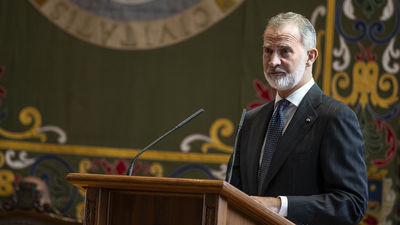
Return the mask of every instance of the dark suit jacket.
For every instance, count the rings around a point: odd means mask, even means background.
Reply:
[[[366,209],[368,197],[368,190],[365,165],[363,153],[364,142],[355,113],[344,104],[322,93],[316,83],[304,97],[285,132],[280,139],[260,194],[257,190],[257,173],[259,165],[260,153],[265,136],[267,125],[273,113],[273,101],[248,112],[245,119],[239,138],[232,174],[231,183],[249,195],[268,196],[274,197],[281,196],[288,196],[288,219],[298,224],[333,224],[337,225],[356,224],[362,219]]]

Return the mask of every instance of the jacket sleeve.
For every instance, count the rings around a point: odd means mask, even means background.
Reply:
[[[288,219],[298,224],[357,224],[363,217],[366,210],[368,198],[368,188],[363,151],[364,151],[364,142],[356,115],[351,109],[345,109],[335,113],[328,121],[324,133],[320,148],[320,166],[322,177],[323,194],[307,196],[288,196]]]

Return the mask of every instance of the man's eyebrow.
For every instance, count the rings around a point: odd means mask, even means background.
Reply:
[[[277,46],[280,48],[287,48],[292,49],[292,46],[285,44],[281,44]]]
[[[284,48],[293,49],[291,45],[283,44],[280,44],[276,45],[277,46],[276,47],[280,48]],[[271,46],[275,46],[275,45],[273,45],[266,43],[267,44],[263,44],[263,48],[271,48]]]

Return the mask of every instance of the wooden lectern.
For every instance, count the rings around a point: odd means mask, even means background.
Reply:
[[[70,173],[67,177],[69,182],[82,189],[86,189],[84,225],[159,225],[191,225],[195,224],[204,225],[269,224],[273,225],[284,224],[294,224],[288,220],[272,212],[250,197],[226,182],[221,180],[184,179],[176,178],[145,177],[135,176],[84,174]]]

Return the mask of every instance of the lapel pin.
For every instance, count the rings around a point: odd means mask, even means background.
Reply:
[[[308,123],[311,122],[311,118],[307,117],[305,121]]]

